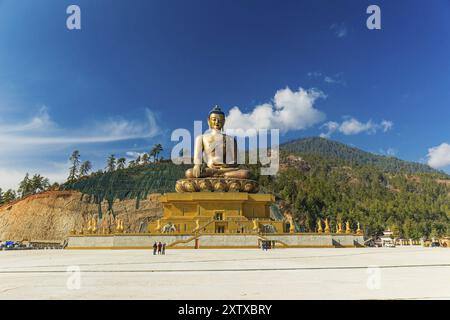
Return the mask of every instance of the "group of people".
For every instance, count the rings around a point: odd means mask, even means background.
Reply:
[[[156,242],[155,242],[153,246],[153,255],[160,254],[165,255],[165,253],[166,243]]]
[[[264,251],[266,251],[273,248],[272,243],[271,241],[262,241],[261,245],[261,249]]]

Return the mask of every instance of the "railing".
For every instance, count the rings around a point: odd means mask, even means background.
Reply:
[[[183,244],[188,243],[198,238],[200,236],[197,234],[187,239],[183,240],[178,240],[172,243],[167,246],[168,248],[173,247],[179,244]]]
[[[265,237],[260,234],[259,235],[259,239],[261,240],[268,241],[272,241],[276,243],[280,243],[282,245],[286,247],[289,247],[289,245],[284,242],[280,240],[275,240],[269,239]]]
[[[194,233],[197,235],[202,232],[201,231],[201,230],[209,225],[215,221],[218,221],[213,218],[211,219],[206,223],[204,225],[200,226],[199,227],[194,229],[193,232]]]

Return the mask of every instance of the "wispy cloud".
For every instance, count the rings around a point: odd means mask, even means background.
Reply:
[[[383,155],[390,156],[388,157],[393,157],[397,155],[398,151],[397,149],[390,147],[385,150],[381,148],[379,153]]]
[[[328,138],[333,134],[337,132],[341,133],[345,135],[354,135],[362,133],[373,134],[380,130],[384,132],[391,130],[393,126],[393,122],[384,120],[379,123],[375,123],[370,120],[364,123],[353,117],[345,120],[341,123],[330,121],[322,125],[321,128],[327,130],[319,136],[323,137]]]
[[[317,71],[307,72],[307,76],[311,78],[318,78],[324,81],[325,83],[330,84],[338,84],[346,86],[345,85],[347,84],[343,76],[342,72],[337,73],[333,75],[326,75],[321,72]]]
[[[346,36],[348,32],[348,29],[345,23],[335,23],[330,26],[330,30],[339,38],[342,38]]]
[[[346,82],[343,77],[343,73],[342,72],[331,76],[325,76],[323,81],[329,84],[335,84],[346,85]]]
[[[8,145],[14,146],[27,145],[79,144],[100,143],[104,143],[128,140],[154,137],[160,133],[160,128],[158,127],[155,115],[151,110],[145,108],[145,115],[141,121],[134,121],[121,118],[111,118],[95,123],[88,127],[84,127],[71,131],[60,128],[52,121],[48,113],[47,108],[41,108],[38,114],[25,122],[11,125],[0,123],[0,142],[3,146]]]

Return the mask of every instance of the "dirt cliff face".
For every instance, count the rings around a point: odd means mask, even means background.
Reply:
[[[83,225],[86,229],[88,219],[94,218],[98,219],[98,205],[81,201],[81,194],[73,191],[50,191],[28,197],[24,199],[5,206],[0,206],[0,240],[63,240],[68,236],[71,230],[75,229],[78,233]],[[147,223],[156,219],[162,214],[162,208],[159,201],[159,195],[153,194],[140,201],[139,209],[136,209],[136,200],[115,201],[113,206],[116,218],[122,219],[125,231],[129,233],[145,232],[147,228]],[[114,229],[114,218],[108,214],[106,201],[102,206],[103,218],[98,223],[98,228],[107,227]]]

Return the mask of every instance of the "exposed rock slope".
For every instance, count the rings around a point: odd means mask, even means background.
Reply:
[[[79,231],[82,225],[86,226],[89,218],[98,217],[98,205],[81,201],[81,194],[73,191],[50,191],[28,197],[22,200],[0,207],[0,240],[61,240],[67,237],[72,229]],[[116,217],[123,219],[125,231],[129,233],[142,231],[146,230],[147,222],[162,214],[162,210],[159,200],[159,194],[148,195],[147,200],[142,200],[138,209],[136,209],[136,200],[115,201],[114,206]],[[103,216],[108,220],[112,220],[110,216],[106,214],[108,205],[104,203],[102,207]]]

